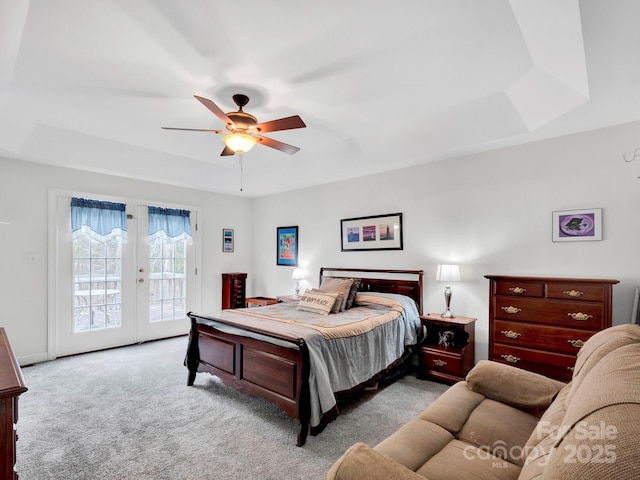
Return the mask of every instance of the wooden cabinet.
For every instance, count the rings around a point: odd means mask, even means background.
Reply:
[[[426,329],[427,334],[418,351],[418,377],[423,378],[431,378],[449,383],[454,383],[463,379],[475,363],[475,318],[463,317],[444,318],[439,314],[428,314],[420,317],[423,325]]]
[[[222,309],[229,309],[244,308],[246,303],[246,283],[247,273],[234,272],[232,273],[222,273]]]
[[[577,352],[587,339],[596,332],[612,325],[612,288],[619,280],[508,276],[486,275],[490,282],[489,339],[489,359],[539,373],[567,383],[571,378]]]
[[[18,396],[27,391],[19,365],[14,355],[5,332],[4,328],[0,328],[0,461],[0,480],[14,480],[19,477],[15,471],[17,434],[16,427],[18,420]]]

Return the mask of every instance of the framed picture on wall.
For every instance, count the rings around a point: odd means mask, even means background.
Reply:
[[[234,229],[223,229],[222,240],[223,247],[222,250],[224,252],[234,252]]]
[[[390,214],[346,219],[341,219],[341,251],[347,251],[380,250],[403,250],[402,212]]]
[[[277,265],[290,266],[298,266],[298,247],[299,243],[298,230],[298,226],[291,226],[287,227],[277,227]]]
[[[602,208],[565,211],[556,211],[552,213],[553,223],[553,242],[579,241],[591,241],[602,240]]]

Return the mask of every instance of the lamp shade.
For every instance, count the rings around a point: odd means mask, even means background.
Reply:
[[[293,270],[291,277],[292,280],[301,280],[305,278],[304,273],[302,269],[297,268]]]
[[[443,264],[437,266],[436,280],[445,282],[460,281],[461,279],[459,265],[447,265]]]
[[[243,153],[248,151],[257,143],[257,139],[252,136],[247,134],[237,133],[226,135],[223,139],[224,143],[232,150],[237,153]]]

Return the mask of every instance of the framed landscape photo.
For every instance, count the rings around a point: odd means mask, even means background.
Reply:
[[[291,226],[287,227],[277,227],[277,265],[290,266],[298,266],[298,242],[299,244],[298,230],[298,226]]]
[[[341,251],[347,251],[393,250],[403,250],[402,212],[390,214],[346,219],[341,219]]]
[[[557,211],[553,212],[553,242],[579,241],[591,241],[602,240],[602,209],[601,208],[591,209],[564,211]]]
[[[222,252],[234,252],[234,229],[223,229],[222,239],[223,245]]]

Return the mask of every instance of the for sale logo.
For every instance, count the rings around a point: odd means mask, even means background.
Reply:
[[[565,453],[564,463],[613,463],[616,459],[615,445],[613,441],[617,439],[619,429],[614,425],[608,425],[603,421],[593,425],[585,421],[579,422],[573,426],[564,425],[560,426],[544,421],[539,423],[537,430],[537,439],[542,440],[549,437],[555,441],[561,440],[573,429],[574,435],[572,443],[562,446]],[[549,461],[550,455],[557,447],[553,447],[548,456],[544,456],[546,452],[538,446],[527,448],[515,445],[508,448],[506,441],[498,440],[492,444],[478,447],[468,445],[464,450],[463,454],[466,459],[494,460],[497,458],[503,461],[493,461],[494,468],[507,468],[506,460],[512,463],[528,462],[529,457],[544,465]]]

